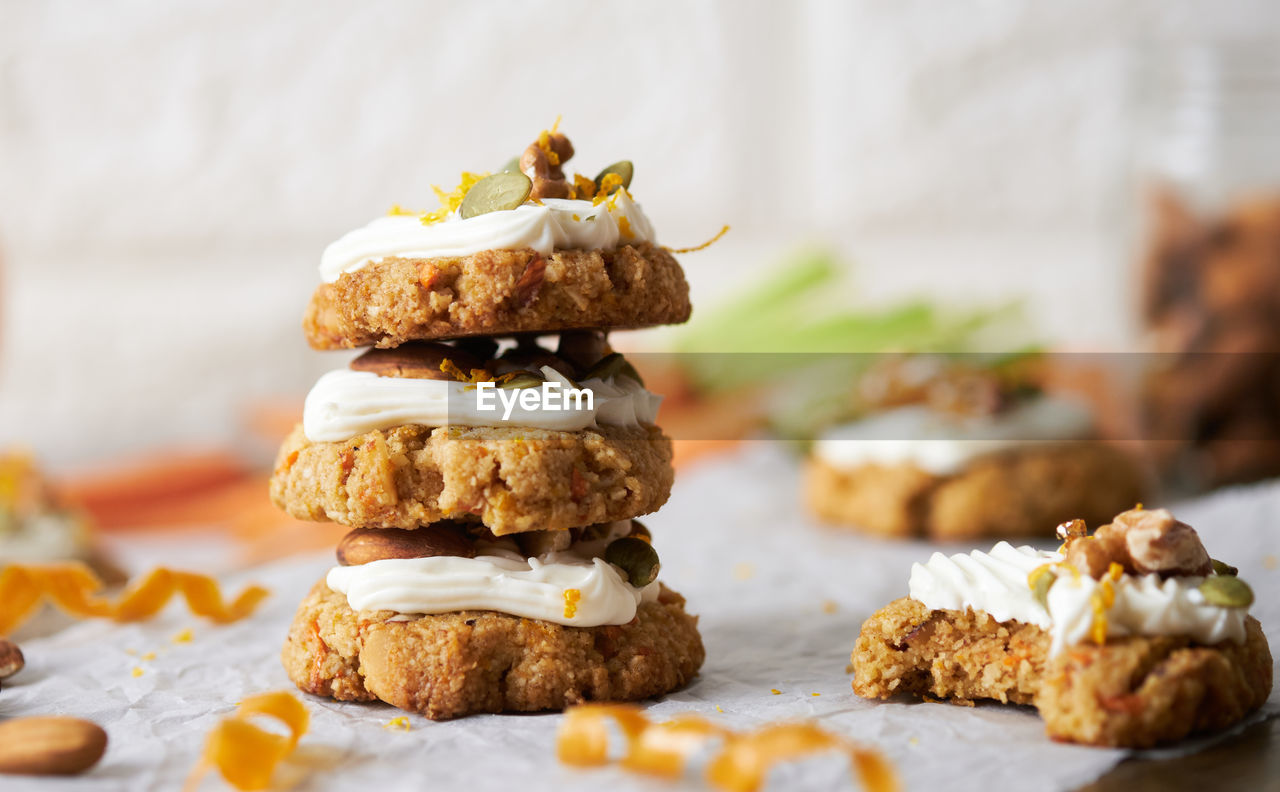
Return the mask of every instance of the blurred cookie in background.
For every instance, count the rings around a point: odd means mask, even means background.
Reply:
[[[825,430],[815,441],[805,465],[805,501],[818,517],[868,533],[896,538],[925,537],[946,540],[1033,535],[1037,525],[1056,524],[1081,513],[1103,521],[1109,512],[1130,507],[1144,496],[1144,475],[1135,459],[1099,439],[1093,409],[1080,399],[1045,392],[1037,370],[1045,358],[1037,354],[1012,355],[916,355],[885,358],[859,378],[851,396],[851,419]]]
[[[1197,216],[1169,190],[1156,194],[1153,232],[1143,268],[1142,315],[1155,354],[1144,383],[1141,401],[1145,432],[1161,475],[1170,485],[1183,490],[1204,489],[1280,476],[1280,194],[1236,202],[1215,217]]]
[[[91,522],[86,513],[70,504],[37,467],[31,454],[20,450],[0,451],[0,569],[11,564],[48,563],[58,561],[84,561],[108,584],[122,583],[126,577],[94,541]]]

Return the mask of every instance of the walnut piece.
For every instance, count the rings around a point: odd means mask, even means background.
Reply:
[[[1101,527],[1091,536],[1072,536],[1067,539],[1066,562],[1085,574],[1098,579],[1107,573],[1112,563],[1120,564],[1128,574],[1159,574],[1163,576],[1201,576],[1211,574],[1212,562],[1194,529],[1178,520],[1166,509],[1149,510],[1134,509],[1120,514],[1111,523]]]

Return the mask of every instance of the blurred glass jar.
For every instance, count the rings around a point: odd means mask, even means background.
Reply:
[[[1148,205],[1141,268],[1141,318],[1153,353],[1142,390],[1141,411],[1155,461],[1166,482],[1183,491],[1280,475],[1280,49],[1275,42],[1255,42],[1149,48],[1140,57],[1137,78],[1140,119],[1138,156],[1139,180]]]

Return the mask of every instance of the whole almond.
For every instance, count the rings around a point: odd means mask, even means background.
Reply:
[[[337,559],[342,566],[359,565],[378,560],[447,556],[474,557],[476,551],[473,542],[462,529],[450,523],[442,522],[408,530],[367,528],[353,530],[342,539],[337,549]]]
[[[24,656],[19,647],[10,641],[0,638],[0,680],[7,679],[22,670],[25,664]]]
[[[391,349],[371,349],[350,362],[350,369],[358,371],[367,371],[386,377],[450,380],[454,377],[441,369],[441,364],[447,359],[464,372],[483,367],[485,363],[463,349],[436,342],[410,342]]]
[[[68,717],[29,717],[0,722],[0,773],[30,775],[72,775],[82,773],[95,765],[104,754],[107,743],[107,734],[101,727],[89,721]]]

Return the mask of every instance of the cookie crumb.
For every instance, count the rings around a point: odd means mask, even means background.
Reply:
[[[825,600],[822,605],[823,612],[827,614],[834,614],[838,612],[838,604],[833,600]]]
[[[755,568],[753,564],[749,562],[743,562],[735,565],[733,572],[735,578],[739,580],[748,580],[755,576]]]

